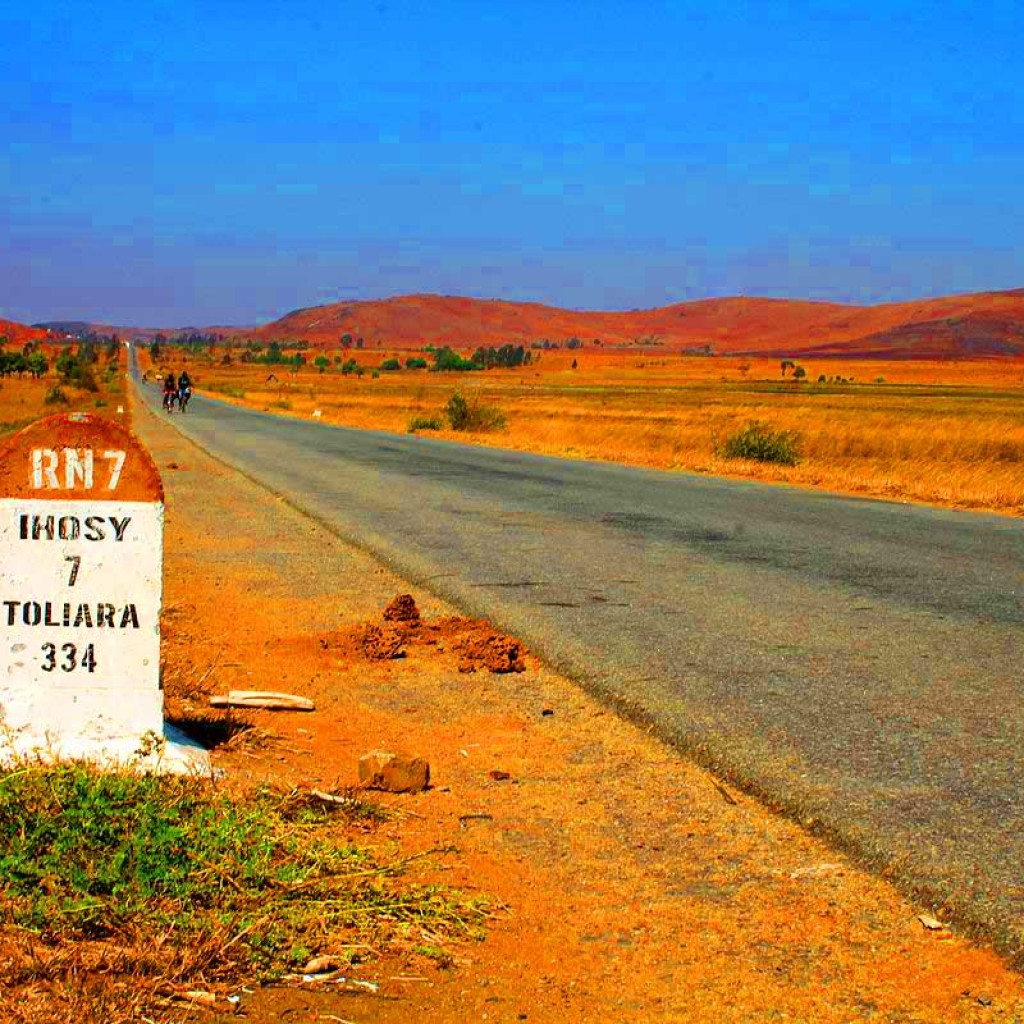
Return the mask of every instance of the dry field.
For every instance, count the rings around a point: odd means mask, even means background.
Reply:
[[[922,362],[811,361],[805,364],[806,379],[797,384],[775,359],[702,358],[663,352],[545,351],[528,367],[477,372],[376,371],[392,355],[404,362],[412,353],[376,349],[343,353],[358,360],[365,373],[342,376],[335,360],[342,352],[327,351],[333,365],[323,374],[310,364],[299,369],[253,364],[221,364],[221,357],[169,353],[163,368],[179,370],[187,362],[200,389],[214,396],[272,412],[307,417],[319,408],[324,422],[404,433],[413,417],[440,417],[454,391],[500,410],[507,422],[503,429],[478,434],[432,431],[435,436],[558,455],[771,481],[905,501],[1024,515],[1024,361]],[[726,458],[722,449],[727,439],[752,421],[799,435],[799,463],[794,466]]]
[[[94,375],[98,390],[92,391],[62,382],[55,368],[56,359],[68,346],[43,343],[39,349],[47,358],[50,368],[43,377],[36,379],[27,374],[0,378],[0,436],[22,428],[45,416],[72,411],[85,411],[104,416],[117,417],[117,407],[126,405],[123,375],[123,353],[119,351],[116,361],[110,362],[102,348],[94,369]],[[53,400],[53,393],[57,388],[67,401]]]

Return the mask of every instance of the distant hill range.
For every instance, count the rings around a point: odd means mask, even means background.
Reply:
[[[0,331],[15,340],[49,331],[52,338],[80,337],[93,333],[148,341],[159,335],[201,334],[221,340],[304,341],[315,347],[338,347],[346,334],[354,347],[404,349],[446,345],[462,350],[491,345],[550,343],[563,347],[574,338],[588,348],[650,348],[718,355],[824,358],[921,359],[945,360],[1024,356],[1024,289],[867,306],[780,299],[738,297],[692,301],[653,309],[622,312],[575,311],[541,304],[433,295],[417,295],[333,304],[297,310],[261,327],[132,328],[77,321],[53,321],[29,327],[0,320]]]
[[[45,321],[31,326],[36,329],[47,332],[53,339],[80,339],[91,336],[103,336],[108,337],[114,335],[123,340],[138,340],[149,342],[159,335],[169,339],[183,334],[209,336],[219,340],[225,340],[241,336],[252,336],[255,329],[250,327],[215,326],[205,327],[143,327],[121,326],[78,320]]]
[[[43,329],[0,318],[0,336],[5,336],[11,344],[22,346],[29,341],[45,338],[48,333]]]
[[[429,295],[333,304],[297,310],[253,332],[263,340],[303,339],[314,345],[337,346],[343,334],[363,341],[363,347],[409,349],[431,344],[463,349],[484,345],[529,344],[546,340],[562,344],[575,337],[591,348],[598,340],[605,348],[662,346],[669,350],[747,356],[906,359],[967,359],[1024,355],[1024,289],[870,306],[859,306],[792,300],[741,297],[692,301],[653,309],[624,312],[573,311],[539,304]]]

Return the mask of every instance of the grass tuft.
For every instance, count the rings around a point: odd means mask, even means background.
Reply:
[[[443,426],[440,417],[434,416],[430,417],[422,416],[414,416],[408,421],[407,430],[410,433],[414,433],[420,430],[441,430]]]
[[[451,397],[445,407],[445,413],[452,430],[459,431],[481,432],[504,429],[507,420],[503,413],[495,407],[482,404],[476,397],[467,398],[457,391]]]
[[[745,428],[729,436],[726,440],[722,450],[725,457],[732,459],[744,459],[767,463],[774,463],[784,465],[796,465],[799,460],[799,434],[793,431],[773,430],[758,421],[751,421]]]

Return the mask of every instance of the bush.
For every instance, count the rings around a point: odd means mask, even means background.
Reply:
[[[407,369],[426,369],[428,365],[427,360],[421,357],[411,357],[406,360],[405,365]]]
[[[502,429],[506,424],[505,416],[498,409],[481,404],[475,398],[469,402],[460,392],[455,392],[447,403],[445,410],[451,429],[458,431],[485,431]]]
[[[752,421],[742,430],[727,438],[723,451],[726,458],[743,459],[787,465],[796,465],[799,460],[799,434],[789,431],[774,431],[758,421]]]
[[[438,416],[429,417],[417,416],[410,419],[407,428],[408,432],[413,433],[419,430],[441,430],[443,426],[442,420]]]
[[[396,371],[401,369],[401,364],[398,358],[391,357],[382,362],[379,368],[380,370],[389,371]]]
[[[453,371],[457,372],[476,371],[482,368],[480,364],[462,357],[446,346],[434,351],[435,371],[449,372]]]
[[[48,405],[59,404],[69,404],[69,399],[64,391],[59,385],[55,385],[47,392],[44,398],[44,404]]]

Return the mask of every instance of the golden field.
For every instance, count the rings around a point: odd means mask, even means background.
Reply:
[[[410,352],[327,350],[333,366],[321,374],[311,362],[323,349],[305,353],[311,364],[298,369],[239,362],[237,349],[231,365],[222,365],[222,352],[198,356],[171,348],[157,369],[178,371],[187,364],[199,390],[222,399],[281,414],[308,417],[319,408],[324,422],[405,433],[412,417],[442,417],[445,404],[455,391],[501,411],[507,422],[502,429],[484,433],[429,431],[432,436],[556,455],[770,481],[847,493],[1024,515],[1024,360],[920,362],[807,361],[805,382],[782,377],[778,359],[702,358],[665,352],[554,350],[531,353],[536,361],[527,367],[461,373],[420,370],[378,371],[381,361],[394,354],[404,363]],[[793,466],[725,458],[721,450],[726,439],[752,421],[799,435],[800,462]],[[342,376],[334,358],[357,358],[365,373]]]
[[[69,346],[47,342],[38,344],[38,350],[44,354],[49,363],[49,371],[43,376],[35,380],[27,373],[20,377],[15,375],[0,378],[0,436],[13,432],[43,417],[71,411],[85,411],[117,419],[117,406],[126,407],[123,368],[124,362],[123,349],[118,350],[115,360],[110,360],[101,345],[98,359],[94,366],[94,375],[98,390],[92,391],[62,382],[55,368],[56,359]],[[67,400],[46,402],[46,397],[57,387]]]

